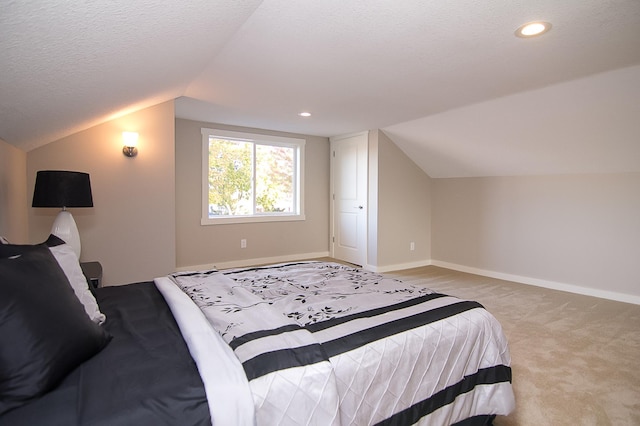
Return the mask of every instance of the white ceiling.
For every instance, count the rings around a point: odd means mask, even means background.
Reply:
[[[454,2],[414,0],[276,0],[254,1],[195,0],[187,2],[149,0],[96,2],[3,0],[0,17],[0,138],[27,151],[125,113],[176,98],[177,117],[313,135],[329,136],[380,128],[433,177],[640,171],[640,0],[459,0]],[[540,19],[553,23],[552,30],[538,39],[515,38],[514,30],[524,22]],[[296,114],[304,109],[314,114],[305,120]]]

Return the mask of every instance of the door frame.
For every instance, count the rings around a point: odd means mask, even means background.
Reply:
[[[330,226],[330,256],[337,259],[335,256],[335,217],[336,213],[335,192],[335,144],[345,139],[361,136],[365,137],[366,145],[366,174],[365,179],[366,183],[366,187],[364,215],[365,227],[362,258],[363,260],[361,267],[365,268],[368,263],[368,230],[369,208],[369,199],[368,194],[369,184],[368,180],[369,158],[369,131],[348,134],[330,137]]]

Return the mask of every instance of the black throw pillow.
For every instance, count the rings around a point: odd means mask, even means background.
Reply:
[[[102,324],[106,320],[105,316],[100,310],[92,290],[93,286],[89,284],[87,279],[83,273],[79,262],[72,248],[61,239],[52,233],[44,243],[34,245],[0,244],[0,258],[5,258],[27,253],[27,252],[45,244],[50,250],[65,274],[77,297],[84,306],[87,314],[95,323]]]
[[[32,245],[8,244],[4,244],[0,245],[0,258],[5,258],[27,253],[28,251],[32,250],[38,246],[45,245],[50,248],[65,244],[65,241],[56,236],[51,234],[45,242],[40,244]]]
[[[104,348],[111,338],[101,327],[90,320],[68,281],[67,277],[46,245],[42,244],[21,254],[0,259],[0,415],[37,397],[52,389],[71,371]]]

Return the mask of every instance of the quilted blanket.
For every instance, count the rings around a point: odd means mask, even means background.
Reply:
[[[410,285],[382,275],[335,263],[313,262],[298,262],[261,267],[173,274],[171,278],[200,308],[210,323],[230,346],[241,363],[250,385],[258,424],[370,425],[375,424],[450,424],[478,415],[507,414],[514,408],[508,347],[500,325],[480,304],[437,293],[418,285]]]

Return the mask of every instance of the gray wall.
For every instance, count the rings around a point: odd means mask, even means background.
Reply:
[[[138,111],[77,133],[28,152],[27,157],[27,193],[29,202],[33,193],[36,171],[46,169],[57,169],[83,171],[90,174],[94,204],[93,208],[71,209],[79,230],[82,246],[81,261],[98,260],[103,266],[103,281],[104,285],[121,284],[150,279],[172,272],[175,267],[175,214],[174,105],[172,101]],[[42,242],[48,235],[58,210],[28,207],[29,241],[35,243]],[[122,131],[135,131],[139,132],[138,157],[126,158],[122,152]]]
[[[28,237],[27,206],[27,185],[26,180],[27,156],[25,152],[1,140],[0,141],[0,235],[7,237],[11,243],[27,243]]]
[[[483,274],[495,272],[545,286],[579,290],[570,286],[582,287],[589,294],[640,303],[640,173],[617,174],[536,176],[444,179],[433,179],[432,257],[434,261],[476,269]]]
[[[83,242],[83,260],[100,260],[105,268],[105,284],[117,284],[152,278],[180,268],[212,264],[228,265],[328,254],[329,242],[329,139],[271,132],[271,134],[306,138],[306,222],[200,226],[201,128],[216,125],[175,119],[172,101],[124,116],[25,153],[0,140],[0,233],[19,243],[42,241],[48,234],[57,210],[30,208],[36,170],[51,168],[82,170],[91,173],[95,208],[73,210]],[[377,205],[369,252],[375,267],[381,271],[428,262],[536,284],[640,303],[640,173],[472,178],[430,179],[380,131],[372,131],[371,152],[372,201]],[[140,133],[140,155],[133,160],[121,154],[121,131],[134,130]],[[239,239],[247,238],[248,248],[240,249]],[[242,127],[220,126],[230,130],[253,131]],[[417,250],[410,252],[408,242],[415,241]]]
[[[177,268],[187,269],[211,266],[222,267],[300,258],[326,256],[329,249],[329,183],[330,163],[328,138],[261,130],[180,119],[176,119],[176,236]],[[305,153],[305,221],[236,224],[212,225],[201,226],[201,192],[202,136],[201,131],[203,127],[298,138],[306,140]],[[244,250],[240,248],[240,239],[247,239],[247,246]]]
[[[381,131],[377,130],[369,133],[377,139],[377,191],[377,257],[375,265],[379,270],[397,269],[427,264],[431,257],[431,178],[421,169]],[[414,250],[410,250],[410,242],[414,242]]]

